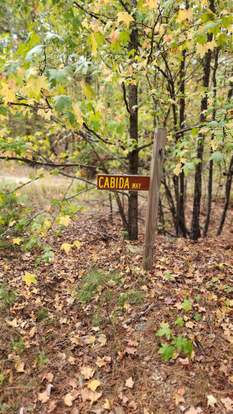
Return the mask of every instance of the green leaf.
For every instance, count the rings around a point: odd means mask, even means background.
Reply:
[[[182,352],[190,356],[191,356],[193,350],[193,346],[191,340],[188,339],[184,337],[180,336],[179,336],[175,338],[174,342],[175,348],[178,350],[176,351]]]
[[[38,45],[34,47],[27,53],[26,57],[26,61],[30,61],[29,62],[33,60],[34,58],[42,55],[44,50],[44,45],[40,44],[41,45]]]
[[[161,354],[162,358],[164,361],[168,361],[172,359],[175,351],[175,347],[173,345],[163,344],[162,344],[158,352]]]
[[[58,84],[64,85],[65,84],[71,79],[70,75],[69,71],[70,72],[69,68],[64,68],[62,69],[49,69],[47,72],[48,79],[51,84],[52,87],[56,86]]]
[[[192,302],[188,299],[186,299],[182,302],[181,307],[185,312],[188,312],[192,310]]]
[[[220,151],[217,151],[213,152],[210,158],[212,160],[216,162],[220,162],[223,161],[224,157],[222,153]]]
[[[156,336],[161,337],[166,337],[166,339],[170,339],[172,335],[172,332],[170,328],[168,323],[164,323],[164,322],[160,324],[160,328],[159,329],[156,333]]]
[[[184,322],[183,318],[179,317],[178,317],[175,322],[175,325],[179,327],[183,327],[184,326]]]
[[[59,112],[66,112],[72,110],[72,102],[70,97],[65,95],[54,96],[55,109]]]

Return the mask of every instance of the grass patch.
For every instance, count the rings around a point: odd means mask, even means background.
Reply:
[[[95,296],[99,292],[105,287],[113,287],[120,283],[121,279],[120,275],[115,273],[106,273],[100,270],[93,269],[84,277],[80,286],[77,290],[75,296],[81,303],[87,303],[91,301]]]
[[[118,299],[118,306],[123,306],[127,303],[131,305],[138,305],[143,303],[144,301],[144,292],[137,290],[130,290],[128,291],[120,294],[120,295]]]
[[[4,284],[0,284],[0,309],[3,308],[3,309],[9,307],[15,303],[17,295],[16,292],[15,292]]]

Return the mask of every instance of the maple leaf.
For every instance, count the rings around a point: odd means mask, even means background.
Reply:
[[[66,406],[71,407],[73,403],[74,399],[75,401],[75,395],[74,397],[71,393],[67,393],[63,398],[64,403]]]
[[[172,334],[172,332],[170,328],[168,323],[164,323],[164,322],[160,324],[160,328],[159,329],[156,333],[156,336],[162,337],[164,336],[168,339],[170,339]]]
[[[214,50],[214,49],[217,45],[215,41],[215,40],[210,41],[212,42],[208,42],[203,45],[204,44],[197,44],[196,49],[197,53],[199,54],[202,59],[208,51],[209,50]]]
[[[145,2],[145,6],[149,8],[150,9],[155,9],[157,7],[158,1],[156,0],[144,0]]]
[[[124,23],[128,28],[130,24],[130,23],[135,20],[134,19],[134,18],[126,12],[119,12],[117,15],[117,23],[123,22],[121,23]]]
[[[99,392],[92,391],[86,388],[82,390],[81,391],[81,395],[83,402],[87,401],[91,401],[91,403],[93,403],[97,401],[102,395],[102,392],[97,393]]]
[[[207,405],[214,408],[214,407],[217,403],[217,399],[212,395],[207,395]]]
[[[20,245],[21,244],[23,239],[18,237],[19,238],[13,238],[12,240],[13,244],[18,245]]]
[[[73,246],[77,248],[78,250],[80,248],[82,244],[79,240],[75,240],[73,243]]]
[[[68,255],[72,247],[72,245],[68,243],[63,243],[61,246],[61,250],[66,251],[64,252]]]
[[[89,366],[84,366],[81,368],[81,372],[82,376],[86,379],[88,379],[92,378],[95,372],[95,369]]]
[[[222,398],[221,401],[224,405],[227,411],[228,412],[232,412],[233,410],[233,400],[231,398],[227,397],[228,398]]]
[[[132,389],[134,385],[134,381],[133,381],[132,377],[130,377],[126,380],[125,385],[125,386]]]
[[[66,215],[58,217],[58,224],[62,225],[67,227],[70,223],[71,221],[70,217]]]
[[[95,379],[91,380],[90,380],[87,385],[88,388],[93,391],[97,391],[96,390],[101,384],[102,383],[98,380]]]
[[[37,282],[37,276],[34,274],[28,272],[24,272],[26,273],[22,276],[22,280],[26,283],[26,285],[30,286],[32,284],[36,284]]]
[[[190,21],[191,19],[192,21],[192,10],[190,7],[189,9],[185,9],[179,10],[178,16],[177,17],[177,21],[181,23],[186,20]]]

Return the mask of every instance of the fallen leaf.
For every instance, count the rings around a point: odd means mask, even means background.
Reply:
[[[233,400],[231,398],[227,397],[228,398],[222,398],[221,401],[224,405],[227,411],[228,412],[232,412],[233,410]]]
[[[91,401],[91,403],[93,403],[97,401],[102,395],[102,392],[98,392],[100,393],[84,388],[86,389],[81,390],[81,395],[83,402],[87,401]]]
[[[70,224],[71,220],[69,216],[65,215],[64,216],[60,216],[58,219],[58,224],[65,226],[68,226]]]
[[[217,403],[217,399],[212,395],[207,395],[207,405],[214,408],[214,407]]]
[[[64,404],[69,407],[71,407],[75,398],[71,393],[67,393],[63,398]]]
[[[97,391],[96,390],[101,384],[102,383],[98,380],[95,379],[91,380],[90,380],[87,385],[88,388],[93,391]]]
[[[105,366],[111,362],[111,357],[107,356],[105,356],[102,358],[98,356],[96,361],[96,365],[100,368],[104,366]]]
[[[105,399],[105,401],[103,405],[103,408],[106,410],[110,410],[111,409],[111,405],[109,400],[107,399]]]
[[[66,251],[64,252],[68,255],[72,247],[72,245],[68,243],[63,243],[61,246],[61,250]]]
[[[95,372],[95,369],[90,367],[91,366],[83,366],[81,369],[81,373],[85,380],[86,379],[91,379],[93,376]]]
[[[174,396],[175,400],[175,403],[177,407],[180,403],[184,403],[185,401],[184,396],[185,392],[185,388],[183,387],[182,387],[178,389]]]
[[[48,384],[45,391],[41,393],[38,394],[38,399],[41,403],[45,403],[49,400],[51,393],[52,388],[53,386],[52,384]]]
[[[19,360],[17,360],[15,364],[15,368],[18,373],[22,373],[25,372],[25,363],[23,361]]]
[[[106,345],[107,341],[106,335],[102,334],[101,333],[97,339],[101,346],[102,347]]]
[[[46,379],[50,384],[52,382],[54,378],[54,374],[50,372],[46,373],[45,373],[42,378],[42,381]]]
[[[22,280],[27,284],[25,285],[30,286],[32,284],[36,284],[37,282],[37,276],[34,274],[28,272],[24,272],[26,273],[22,276]]]
[[[20,245],[22,242],[22,238],[13,238],[12,240],[13,244],[18,245]]]
[[[202,413],[202,409],[199,407],[195,408],[194,406],[191,406],[189,410],[184,413],[187,414],[200,414]]]
[[[130,377],[126,380],[125,385],[125,386],[132,389],[134,385],[134,381],[133,381],[132,377]]]

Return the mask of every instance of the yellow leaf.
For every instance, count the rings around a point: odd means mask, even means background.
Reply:
[[[97,53],[97,48],[98,46],[96,38],[94,33],[91,33],[90,38],[91,45],[92,49],[92,54],[95,56]]]
[[[133,17],[126,12],[119,12],[117,15],[117,23],[119,24],[121,22],[127,26],[128,28],[130,24],[130,23],[135,20],[133,18]]]
[[[19,360],[18,359],[15,363],[15,368],[17,372],[21,373],[25,372],[25,363],[23,361]]]
[[[145,2],[145,6],[149,8],[150,9],[155,9],[157,6],[157,2],[158,4],[157,0],[144,0]]]
[[[33,98],[37,100],[41,98],[41,89],[42,91],[46,90],[47,91],[48,86],[48,82],[46,78],[43,76],[39,76],[41,77],[31,77],[28,81],[26,85],[23,89],[23,93],[25,93],[29,98]]]
[[[177,17],[177,21],[181,23],[186,20],[191,21],[192,19],[192,10],[190,7],[189,9],[185,9],[179,10],[179,12]]]
[[[89,85],[84,81],[81,82],[81,87],[84,94],[88,99],[92,99],[95,95],[94,91],[93,90],[90,85]]]
[[[26,285],[30,286],[31,284],[35,284],[37,283],[37,279],[36,275],[28,272],[24,272],[26,273],[23,275],[22,279],[26,284]]]
[[[93,391],[97,391],[96,390],[101,384],[102,383],[98,380],[95,379],[91,380],[90,380],[87,385],[88,388]]]
[[[61,250],[65,251],[66,254],[70,254],[69,253],[72,247],[72,245],[68,243],[63,243],[61,247]]]
[[[73,110],[77,121],[80,126],[82,126],[83,122],[83,116],[81,111],[78,105],[79,104],[74,104],[73,106]]]
[[[105,399],[105,401],[103,405],[103,408],[106,410],[110,410],[111,409],[111,405],[109,400],[107,399]]]
[[[196,49],[197,53],[199,54],[202,59],[208,51],[209,50],[213,50],[217,45],[215,41],[215,40],[210,41],[212,42],[207,42],[207,43],[203,45],[201,44],[197,44]]]
[[[180,163],[178,163],[173,171],[173,173],[177,176],[181,173],[182,169],[182,164]]]
[[[82,244],[79,240],[75,240],[73,243],[73,246],[77,248],[78,250],[80,248]]]
[[[83,366],[81,369],[81,373],[85,380],[86,379],[91,379],[93,376],[95,372],[95,369],[89,366]]]
[[[22,238],[15,238],[12,240],[13,244],[18,245],[20,245],[22,242]]]
[[[1,92],[0,92],[3,96],[7,102],[10,102],[15,100],[16,89],[16,85],[14,81],[12,79],[11,81],[4,83],[2,82],[1,88]]]
[[[58,217],[58,224],[62,225],[67,227],[70,223],[71,221],[70,217],[66,215],[64,216],[62,216]]]

